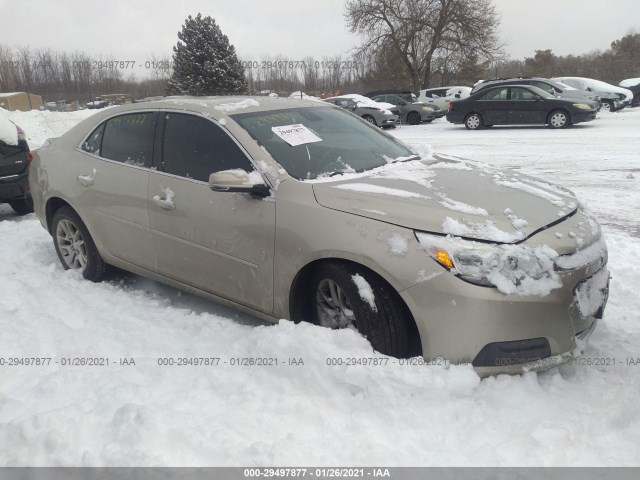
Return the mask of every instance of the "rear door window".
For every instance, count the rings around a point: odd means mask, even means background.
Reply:
[[[157,117],[157,112],[144,112],[122,115],[109,119],[105,123],[100,152],[101,157],[137,166],[150,167],[152,163],[153,149]]]
[[[83,151],[97,155],[100,155],[100,152],[105,123],[103,123],[95,129],[83,143],[81,147]]]
[[[508,96],[508,88],[498,89],[492,90],[487,93],[480,98],[480,100],[486,100],[490,101],[499,100],[507,100]]]
[[[163,147],[163,170],[168,173],[205,182],[208,182],[210,174],[220,171],[232,169],[240,169],[250,172],[254,170],[252,163],[231,137],[220,127],[209,120],[195,115],[175,113],[166,113],[165,120]]]

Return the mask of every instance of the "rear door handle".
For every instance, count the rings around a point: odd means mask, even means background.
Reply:
[[[94,169],[93,168],[93,173],[88,175],[78,175],[77,177],[77,181],[82,185],[86,187],[92,186],[94,184],[95,176],[98,170]]]

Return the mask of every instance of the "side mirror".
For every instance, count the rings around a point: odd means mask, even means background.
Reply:
[[[268,186],[263,183],[253,183],[248,173],[241,169],[231,169],[212,173],[209,178],[209,186],[212,191],[246,193],[259,197],[266,197],[270,195],[270,190]]]

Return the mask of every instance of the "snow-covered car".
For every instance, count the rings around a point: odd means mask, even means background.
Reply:
[[[633,93],[628,89],[615,86],[602,81],[580,77],[557,77],[551,79],[581,90],[595,93],[600,96],[602,104],[602,110],[607,111],[617,111],[622,109],[631,104],[633,97]]]
[[[470,87],[462,86],[451,86],[447,87],[443,87],[419,90],[418,100],[429,105],[436,105],[441,110],[446,112],[450,102],[468,97],[472,89]]]
[[[0,203],[8,203],[17,214],[22,215],[33,212],[28,180],[28,167],[32,157],[24,131],[10,120],[6,111],[0,108]]]
[[[369,98],[355,94],[348,94],[340,96],[327,98],[323,101],[346,109],[361,117],[373,125],[385,128],[394,128],[399,120],[399,112],[396,106],[391,104],[375,102]]]
[[[412,125],[418,125],[423,122],[429,123],[435,119],[446,115],[446,110],[440,110],[436,105],[430,105],[417,101],[409,101],[405,98],[395,95],[389,94],[375,96],[373,100],[380,103],[388,103],[393,105],[399,110],[402,122]]]
[[[640,78],[629,78],[631,79],[626,79],[620,82],[619,85],[621,87],[630,90],[633,94],[632,106],[637,107],[635,106],[640,106]]]
[[[322,102],[259,97],[173,97],[161,101],[121,106],[99,112],[39,149],[30,167],[30,181],[37,217],[52,236],[58,257],[65,269],[79,269],[87,280],[99,281],[110,264],[235,307],[267,320],[305,320],[335,329],[357,329],[378,352],[402,358],[421,355],[427,363],[471,363],[480,375],[545,369],[565,362],[584,347],[604,310],[608,292],[607,248],[598,223],[568,190],[524,175],[425,151],[421,157],[385,131],[372,128],[342,109]]]

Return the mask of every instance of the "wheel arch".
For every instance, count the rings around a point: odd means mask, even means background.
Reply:
[[[330,263],[347,264],[361,269],[378,278],[397,298],[401,306],[409,324],[410,334],[410,344],[409,348],[412,355],[422,355],[422,344],[420,334],[414,316],[403,298],[389,280],[381,273],[357,261],[338,257],[326,257],[313,260],[306,264],[298,271],[293,280],[289,292],[289,318],[296,323],[300,322],[311,317],[311,300],[308,290],[312,275],[317,267],[323,264]]]
[[[72,209],[77,213],[77,210],[66,201],[59,197],[52,197],[47,200],[45,208],[45,213],[47,229],[51,234],[51,232],[53,217],[56,211],[65,206],[68,206]]]

